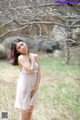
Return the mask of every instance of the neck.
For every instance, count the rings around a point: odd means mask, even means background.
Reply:
[[[29,53],[24,53],[23,55],[25,56],[29,56]]]

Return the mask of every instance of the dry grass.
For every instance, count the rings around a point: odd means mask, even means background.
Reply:
[[[65,65],[64,61],[54,59],[49,57],[45,55],[41,55],[41,63],[40,61],[41,67],[41,74],[42,74],[40,86],[38,93],[35,109],[33,115],[33,119],[36,120],[80,120],[80,113],[79,115],[80,107],[80,95],[79,93],[80,91],[79,87],[80,81],[76,79],[79,78],[80,78],[79,72],[80,74],[80,68],[77,66],[69,66]],[[4,61],[5,62],[0,62],[0,111],[7,111],[9,112],[10,120],[19,120],[19,112],[14,107],[15,98],[16,90],[16,85],[19,72],[19,71],[18,67],[11,66],[8,62]]]

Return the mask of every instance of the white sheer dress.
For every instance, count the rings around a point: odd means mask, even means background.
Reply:
[[[34,95],[34,96],[31,97],[31,91],[36,84],[37,78],[38,69],[38,65],[36,61],[35,60],[34,67],[34,72],[31,74],[28,73],[26,69],[25,71],[25,68],[21,68],[23,69],[20,71],[19,77],[17,82],[16,97],[15,104],[15,108],[17,108],[21,110],[26,110],[30,108],[30,106],[35,104],[36,99],[36,95],[37,91]]]

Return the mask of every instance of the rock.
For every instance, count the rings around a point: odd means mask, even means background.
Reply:
[[[64,52],[61,50],[55,50],[53,54],[54,57],[58,58],[62,58],[64,56]]]
[[[76,29],[72,29],[72,39],[77,40],[78,38],[78,34],[80,34],[80,28],[74,28]]]
[[[55,25],[52,32],[51,31],[51,35],[53,35],[53,37],[56,41],[57,42],[62,41],[67,39],[67,32],[65,28],[61,26]]]
[[[60,50],[61,49],[58,42],[55,42],[55,40],[49,40],[49,38],[45,37],[37,36],[39,37],[35,37],[34,42],[34,47],[35,51],[41,51],[49,53],[52,53],[54,50],[59,49]]]

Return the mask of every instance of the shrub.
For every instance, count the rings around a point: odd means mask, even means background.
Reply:
[[[0,46],[0,59],[6,59],[7,57],[7,53],[5,48],[1,43]]]

